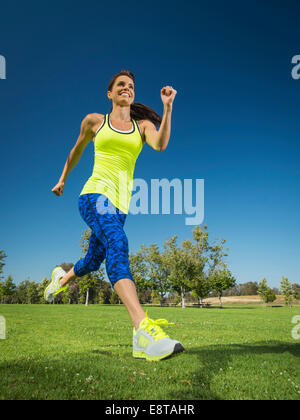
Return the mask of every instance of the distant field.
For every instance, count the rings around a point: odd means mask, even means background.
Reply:
[[[222,297],[222,302],[225,304],[233,304],[237,303],[248,304],[262,304],[262,301],[259,295],[252,295],[250,296],[240,296]],[[277,299],[270,305],[284,305],[284,300],[283,296],[279,295],[277,295]],[[215,297],[216,298],[208,298],[203,301],[209,303],[213,305],[218,305],[219,303],[219,299]],[[295,305],[299,304],[299,301],[293,301]]]
[[[92,305],[88,307],[81,305],[0,305],[0,314],[7,319],[7,339],[0,341],[0,399],[107,399],[112,400],[127,399],[147,400],[164,399],[181,400],[198,399],[287,399],[300,400],[300,340],[292,339],[292,318],[300,313],[299,305],[291,308],[236,304],[226,305],[223,310],[216,308],[201,309],[197,308],[149,308],[149,316],[155,319],[164,318],[177,324],[166,328],[169,335],[182,341],[187,351],[177,357],[155,363],[132,359],[132,329],[126,309],[121,305]]]

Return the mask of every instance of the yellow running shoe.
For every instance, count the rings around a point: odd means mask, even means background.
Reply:
[[[45,300],[50,303],[54,301],[54,296],[61,292],[65,291],[68,287],[69,286],[61,287],[60,284],[60,279],[67,273],[61,268],[63,267],[56,267],[53,271],[51,277],[51,281],[47,288],[45,289],[44,296]]]
[[[179,341],[173,340],[161,329],[159,325],[173,325],[164,319],[159,319],[155,321],[149,318],[146,313],[146,318],[142,320],[137,331],[133,330],[133,358],[144,358],[148,361],[159,361],[180,353],[184,351],[184,347]]]

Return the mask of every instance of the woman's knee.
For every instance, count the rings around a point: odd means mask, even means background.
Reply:
[[[101,262],[94,260],[89,260],[85,258],[83,258],[76,263],[74,267],[74,272],[76,276],[81,277],[91,272],[96,271],[100,268],[101,264]]]
[[[96,271],[100,268],[101,263],[99,262],[94,261],[92,262],[88,264],[87,263],[87,268],[91,271],[89,272]]]

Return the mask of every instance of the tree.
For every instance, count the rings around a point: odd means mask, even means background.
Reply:
[[[64,293],[66,301],[70,304],[74,303],[78,304],[79,298],[80,288],[78,282],[78,280],[75,280],[68,284],[68,288],[67,289]]]
[[[113,291],[110,298],[110,304],[120,304],[120,300],[118,295],[116,291],[114,289]]]
[[[235,286],[236,281],[229,270],[225,268],[223,269],[215,269],[210,275],[210,281],[213,289],[217,292],[219,299],[219,305],[221,309],[222,307],[222,301],[223,291]]]
[[[2,302],[5,303],[11,303],[12,301],[13,296],[16,290],[16,286],[14,283],[11,275],[10,274],[7,278],[7,280],[3,283],[2,290],[1,295],[2,293]]]
[[[248,282],[241,285],[241,294],[242,296],[257,295],[258,291],[258,286],[257,282]]]
[[[210,273],[213,273],[215,269],[225,268],[228,266],[227,265],[224,261],[224,257],[226,257],[229,255],[225,252],[224,247],[224,243],[225,245],[226,241],[225,239],[222,239],[219,244],[215,241],[213,245],[209,247],[209,269]]]
[[[92,230],[88,228],[89,229],[84,229],[81,237],[80,244],[82,248],[83,255],[86,255],[87,252],[89,247],[89,241]]]
[[[99,269],[82,277],[78,280],[79,290],[79,299],[82,304],[85,300],[85,305],[88,306],[90,298],[90,294],[92,293],[94,299],[98,300],[99,289],[98,291],[102,279],[103,281],[104,275],[103,268],[99,266]],[[89,246],[89,242],[91,234],[91,229],[85,229],[82,234],[81,239],[81,244],[83,255],[85,256],[88,250]]]
[[[221,239],[219,243],[216,240],[213,245],[209,247],[209,268],[208,277],[211,284],[212,288],[217,294],[219,298],[219,304],[222,309],[222,300],[223,292],[235,286],[236,284],[236,280],[230,271],[227,267],[227,265],[224,261],[224,257],[228,257],[227,250],[224,250],[225,239]]]
[[[79,279],[78,283],[79,285],[79,289],[80,299],[81,303],[85,302],[85,306],[88,306],[89,302],[90,291],[96,289],[98,285],[99,281],[98,277],[91,273],[89,273]]]
[[[143,250],[142,249],[134,254],[130,252],[129,257],[130,268],[135,284],[138,297],[141,303],[143,301],[142,297],[144,296],[146,291],[152,287],[149,281],[149,267],[143,254]]]
[[[197,297],[200,307],[204,306],[203,305],[203,299],[207,298],[209,295],[211,288],[211,284],[209,279],[205,273],[204,272],[202,276],[197,276],[193,282],[192,285],[192,294],[196,299]]]
[[[198,226],[195,227],[193,231],[193,238],[195,245],[191,249],[191,256],[194,260],[194,275],[190,281],[190,285],[192,290],[192,295],[197,298],[200,306],[202,307],[202,302],[209,294],[211,289],[211,285],[207,274],[205,270],[208,263],[208,254],[209,248],[207,227],[205,224],[202,229]]]
[[[108,281],[100,280],[99,282],[99,286],[97,290],[98,292],[98,303],[100,303],[109,304],[112,293],[112,289],[110,283],[106,282]]]
[[[62,263],[58,266],[62,267],[63,270],[67,272],[71,270],[74,265],[73,263],[68,263],[64,262]]]
[[[15,291],[15,297],[16,303],[21,304],[26,304],[27,302],[27,289],[29,286],[30,282],[27,278],[26,280],[19,283]]]
[[[148,280],[148,287],[157,291],[160,296],[160,304],[162,305],[165,296],[170,290],[170,281],[169,283],[170,268],[167,262],[167,257],[165,254],[161,253],[157,244],[151,244],[148,248],[144,245],[141,246],[141,254],[148,266],[147,274]]]
[[[0,304],[3,303],[4,295],[4,283],[0,281]]]
[[[46,304],[46,301],[44,297],[44,292],[48,285],[50,284],[50,280],[45,277],[44,277],[42,281],[37,285],[38,301],[38,303],[45,304]]]
[[[295,299],[299,300],[300,298],[300,285],[298,284],[293,284],[292,287],[294,293]]]
[[[268,286],[267,281],[264,277],[260,282],[258,288],[258,294],[265,303],[266,303],[267,296],[270,288]]]
[[[182,308],[185,308],[185,293],[191,290],[191,282],[195,275],[195,263],[189,252],[191,248],[191,243],[183,243],[183,249],[178,248],[177,243],[177,234],[169,240],[165,241],[164,246],[165,251],[164,253],[165,257],[164,260],[167,268],[169,272],[169,280],[172,290],[177,292],[181,297],[181,304]]]
[[[285,303],[285,305],[291,306],[293,298],[295,297],[295,292],[294,292],[292,284],[289,281],[287,277],[283,276],[282,277],[280,285],[281,292],[284,297]]]
[[[265,304],[271,303],[275,301],[276,300],[276,296],[273,290],[268,286],[267,281],[264,277],[259,283],[257,292],[258,294],[262,299]]]
[[[230,288],[223,292],[223,296],[242,296],[243,294],[243,285],[241,284],[236,284],[235,286]]]
[[[105,304],[105,298],[104,291],[100,289],[98,293],[98,303],[101,304]]]
[[[29,283],[26,293],[27,295],[27,303],[32,304],[38,303],[39,300],[38,285],[33,281]]]
[[[5,264],[3,260],[7,257],[7,256],[4,251],[5,250],[0,250],[0,279],[4,277],[2,276],[3,270],[3,268]]]
[[[265,297],[265,302],[268,303],[273,303],[276,299],[276,295],[272,289],[270,287]]]
[[[155,290],[154,289],[151,293],[151,300],[152,304],[160,304],[161,306],[161,297],[157,291]]]

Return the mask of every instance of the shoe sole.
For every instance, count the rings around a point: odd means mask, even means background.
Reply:
[[[47,293],[53,285],[54,276],[55,272],[59,269],[62,269],[62,267],[58,266],[60,267],[57,267],[52,271],[51,280],[50,284],[49,284],[45,290],[44,294],[44,298],[48,303],[49,301],[49,303],[53,301],[54,300],[48,301],[46,298]],[[53,292],[52,296],[56,295]]]
[[[133,356],[134,358],[145,359],[148,361],[158,361],[165,360],[172,357],[176,356],[180,354],[185,350],[183,346],[179,343],[175,344],[173,351],[164,355],[160,356],[151,356],[142,351],[133,351]]]

